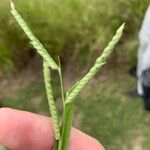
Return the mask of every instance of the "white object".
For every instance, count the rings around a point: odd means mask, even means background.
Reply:
[[[138,94],[143,95],[142,82],[142,78],[141,76],[143,72],[144,71],[148,69],[150,69],[150,6],[149,6],[146,12],[143,23],[141,29],[139,33],[139,43],[140,45],[138,51],[138,62],[137,71],[138,81],[137,88]]]

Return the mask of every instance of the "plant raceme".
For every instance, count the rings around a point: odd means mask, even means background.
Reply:
[[[87,84],[94,76],[103,65],[105,64],[106,60],[109,56],[113,50],[114,47],[117,43],[122,35],[124,27],[124,24],[119,27],[111,41],[104,50],[101,56],[96,59],[95,63],[84,77],[65,93],[64,90],[62,74],[60,61],[60,59],[58,65],[52,58],[44,47],[31,31],[27,24],[15,8],[14,4],[11,1],[11,13],[27,36],[30,40],[30,42],[37,52],[43,59],[43,69],[44,79],[47,96],[50,113],[51,115],[53,128],[55,135],[56,142],[55,147],[56,150],[68,150],[68,147],[70,138],[72,122],[73,110],[73,102],[76,97],[79,93]],[[53,94],[53,91],[51,83],[51,76],[50,71],[55,69],[58,73],[60,78],[60,84],[62,97],[63,107],[63,116],[61,120],[59,116],[58,115],[57,110]]]

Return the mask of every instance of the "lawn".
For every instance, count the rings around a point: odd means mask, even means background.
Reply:
[[[150,150],[150,139],[149,128],[150,114],[143,110],[143,104],[141,99],[132,99],[128,97],[127,93],[130,91],[135,89],[136,85],[136,80],[128,75],[126,69],[119,69],[109,70],[108,68],[98,73],[97,77],[91,82],[89,86],[84,89],[82,93],[78,97],[75,102],[74,119],[74,126],[79,129],[85,132],[98,139],[104,145],[107,150]],[[41,76],[38,80],[29,81],[25,79],[26,81],[19,82],[17,86],[11,85],[11,81],[9,84],[11,88],[6,90],[2,90],[0,94],[0,100],[1,98],[6,106],[19,109],[26,110],[46,115],[50,115],[49,114],[44,86]],[[59,97],[59,91],[58,87],[59,83],[56,76],[55,79],[55,94],[58,98],[57,103],[59,108],[61,104]],[[64,77],[65,85],[70,85],[73,79],[69,80],[69,77]],[[21,86],[20,83],[28,81],[27,84]],[[13,87],[16,87],[15,91]]]

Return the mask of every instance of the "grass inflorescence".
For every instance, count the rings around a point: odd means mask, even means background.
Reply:
[[[53,58],[52,58],[44,47],[40,42],[35,36],[27,24],[15,8],[14,4],[11,1],[11,13],[30,40],[31,45],[37,50],[37,53],[39,53],[43,60],[43,67],[45,86],[47,95],[48,103],[51,115],[53,128],[55,135],[56,142],[56,146],[55,149],[58,150],[68,150],[68,147],[70,138],[72,122],[73,110],[73,102],[76,97],[79,93],[87,84],[94,76],[103,65],[105,64],[106,60],[113,50],[114,47],[117,43],[122,35],[124,27],[124,24],[119,27],[115,35],[112,39],[110,43],[108,45],[104,50],[101,56],[99,56],[96,60],[94,65],[93,66],[86,75],[71,88],[65,93],[64,91],[62,74],[60,60],[58,65]],[[60,77],[61,89],[63,105],[63,115],[62,120],[60,117],[57,112],[58,111],[54,100],[53,91],[51,83],[52,78],[50,73],[51,69],[57,71]]]

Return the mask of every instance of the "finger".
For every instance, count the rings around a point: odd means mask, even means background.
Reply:
[[[73,150],[104,150],[104,147],[101,145],[99,141],[84,133],[74,128],[72,130],[70,145],[69,147],[71,147],[68,149]]]
[[[27,112],[17,110],[6,108],[1,108],[0,111],[0,144],[4,145],[13,150],[50,150],[53,145],[54,141],[54,135],[53,137],[52,127],[49,119],[46,117],[34,114]]]
[[[4,108],[0,109],[0,144],[4,145],[11,149],[12,150],[48,150],[52,149],[54,142],[54,134],[52,130],[51,120],[47,117],[38,115],[31,113],[23,111],[16,110],[8,108]],[[99,142],[87,135],[73,128],[72,132],[70,146],[69,150],[97,150],[101,150],[103,149]]]

